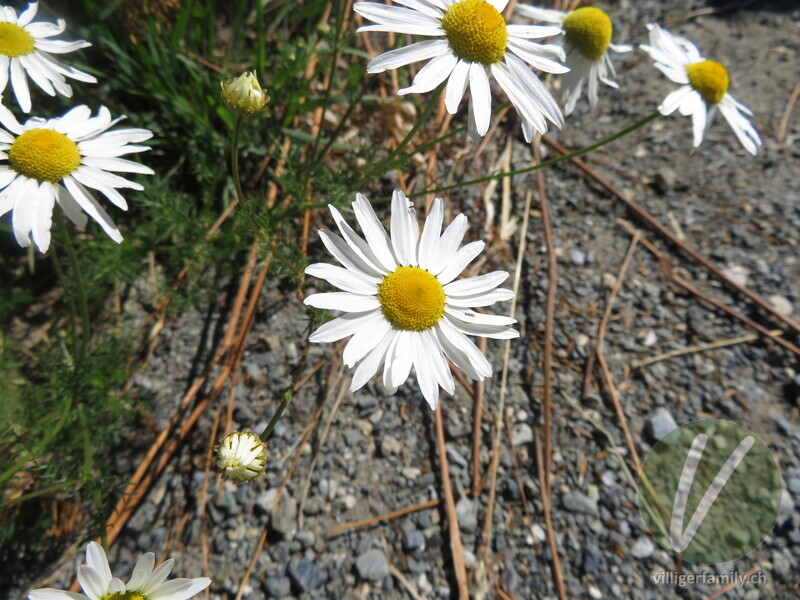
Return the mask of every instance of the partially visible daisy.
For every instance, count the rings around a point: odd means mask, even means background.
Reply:
[[[127,210],[127,203],[117,188],[144,189],[141,185],[109,172],[154,174],[149,167],[119,157],[126,154],[149,150],[148,146],[135,145],[152,137],[152,132],[145,129],[129,129],[107,130],[123,118],[112,119],[109,110],[102,106],[93,118],[90,109],[82,105],[72,109],[63,116],[47,120],[35,116],[20,125],[8,110],[0,110],[0,163],[0,217],[12,210],[12,226],[18,243],[25,248],[33,241],[43,254],[49,248],[53,206],[57,203],[71,221],[83,227],[87,220],[84,212],[94,219],[115,242],[122,242],[122,235],[88,188],[96,189],[122,210]]]
[[[217,469],[223,477],[238,485],[242,483],[252,481],[264,473],[267,455],[265,444],[258,435],[248,431],[241,432],[235,431],[221,440],[215,448]]]
[[[539,8],[519,3],[516,8],[521,14],[538,21],[556,24],[563,30],[564,36],[562,42],[566,51],[566,65],[571,70],[563,76],[561,88],[565,106],[565,115],[571,115],[586,83],[590,107],[594,111],[598,100],[598,81],[614,88],[620,87],[613,79],[616,75],[608,50],[610,49],[618,53],[631,51],[633,46],[612,44],[613,27],[610,18],[604,11],[594,7],[582,7],[568,13],[556,10]]]
[[[390,231],[388,236],[365,196],[358,194],[352,207],[366,241],[350,227],[336,208],[329,207],[342,236],[323,230],[319,232],[325,246],[344,267],[321,263],[310,265],[305,272],[325,280],[344,291],[314,294],[304,299],[307,305],[322,309],[341,311],[343,315],[323,325],[310,336],[310,342],[326,343],[352,336],[344,349],[343,360],[350,369],[357,364],[350,389],[357,391],[383,367],[382,381],[387,394],[392,394],[408,378],[413,365],[422,394],[433,410],[437,407],[439,386],[449,394],[454,394],[454,381],[446,358],[473,380],[481,380],[492,375],[492,366],[467,335],[501,339],[517,338],[520,333],[508,326],[517,322],[509,317],[479,313],[471,310],[513,298],[513,291],[497,287],[509,276],[502,271],[456,280],[459,275],[484,249],[484,241],[476,241],[459,248],[467,227],[467,219],[462,213],[442,232],[444,205],[440,197],[433,201],[421,235],[414,207],[400,190],[395,190],[392,201]]]
[[[647,24],[651,44],[641,46],[655,62],[655,66],[671,80],[682,86],[667,96],[659,107],[661,114],[668,115],[678,109],[683,116],[692,116],[693,130],[693,146],[698,147],[701,143],[706,129],[712,122],[717,109],[721,112],[746,150],[753,155],[757,154],[761,141],[757,131],[746,116],[753,116],[752,112],[728,93],[729,75],[723,64],[703,58],[697,47],[686,38],[674,36],[668,31],[655,24]]]
[[[378,73],[423,60],[433,59],[418,71],[410,87],[399,90],[399,95],[429,92],[446,80],[445,105],[449,114],[455,114],[467,88],[471,94],[469,105],[469,131],[472,138],[487,134],[491,118],[491,95],[489,72],[494,77],[524,121],[528,122],[539,132],[546,133],[548,120],[559,128],[563,126],[563,116],[551,93],[527,65],[548,73],[564,73],[568,69],[557,60],[564,60],[563,50],[558,45],[541,45],[530,40],[555,36],[560,30],[554,27],[507,24],[502,13],[509,0],[395,0],[403,7],[369,2],[356,2],[353,10],[376,24],[362,27],[358,31],[378,31],[417,35],[436,38],[386,52],[371,60],[366,68],[369,73]]]
[[[57,92],[66,97],[72,97],[72,88],[66,82],[66,77],[89,83],[97,83],[96,77],[58,62],[50,55],[68,53],[92,45],[86,41],[64,41],[49,39],[62,33],[67,25],[60,18],[56,24],[43,22],[32,22],[38,10],[38,2],[33,2],[18,16],[14,8],[7,6],[0,6],[0,93],[5,89],[10,78],[14,94],[22,110],[27,114],[31,109],[31,99],[26,74],[47,94],[54,97]]]
[[[91,600],[187,600],[207,588],[211,584],[211,579],[204,577],[189,579],[176,579],[166,581],[173,565],[173,559],[167,560],[154,569],[155,557],[153,553],[146,553],[137,561],[130,579],[127,584],[112,575],[106,555],[102,547],[94,542],[89,542],[86,551],[86,564],[78,567],[77,578],[84,594],[48,588],[32,590],[27,597],[31,600],[86,600],[87,596]]]

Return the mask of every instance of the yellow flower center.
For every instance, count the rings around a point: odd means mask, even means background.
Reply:
[[[416,331],[424,331],[434,326],[443,317],[445,305],[445,293],[442,285],[434,275],[421,268],[413,266],[401,266],[385,277],[378,288],[378,296],[383,314],[392,326],[399,330]]]
[[[15,24],[4,22],[0,22],[0,55],[4,55],[12,58],[22,56],[33,52],[35,48],[34,38],[22,27]]]
[[[506,23],[500,12],[493,6],[484,0],[463,0],[452,5],[445,14],[441,22],[451,49],[458,58],[466,61],[489,65],[499,62],[504,56],[508,39]]]
[[[695,63],[685,66],[691,87],[700,93],[705,102],[710,105],[715,105],[719,103],[727,92],[729,85],[729,78],[728,73],[724,66],[717,62],[708,60]]]
[[[76,144],[65,135],[50,129],[34,129],[21,134],[13,143],[8,153],[8,159],[13,169],[19,173],[32,179],[54,183],[58,182],[64,177],[77,169],[81,162],[81,155]]]
[[[582,7],[570,13],[563,19],[562,26],[565,32],[565,39],[569,44],[577,49],[582,56],[591,61],[599,60],[605,53],[611,41],[613,29],[611,21],[607,14],[598,8],[590,7]]]
[[[102,600],[148,600],[147,597],[142,594],[138,591],[131,591],[127,592],[107,594],[100,599]]]

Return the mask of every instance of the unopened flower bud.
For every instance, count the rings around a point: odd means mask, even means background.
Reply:
[[[238,77],[221,82],[221,94],[228,107],[235,113],[247,116],[252,116],[265,110],[270,98],[266,91],[262,89],[258,80],[252,72],[246,72]]]
[[[236,484],[252,481],[264,472],[267,454],[265,445],[258,435],[251,432],[235,432],[222,439],[215,449],[216,455],[216,465],[218,470],[224,478],[229,480]]]

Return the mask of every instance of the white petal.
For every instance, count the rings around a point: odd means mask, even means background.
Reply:
[[[432,410],[435,410],[438,404],[439,387],[428,346],[428,339],[424,336],[422,332],[415,332],[411,335],[413,358],[413,364],[421,392]],[[430,349],[439,352],[435,347]]]
[[[445,308],[445,313],[461,321],[481,325],[485,325],[508,326],[517,323],[516,319],[507,316],[482,313],[478,313],[468,309],[461,309],[446,305]]]
[[[107,586],[108,582],[92,568],[85,565],[80,565],[77,570],[77,578],[80,585],[86,595],[92,600],[100,600],[107,592]]]
[[[357,220],[368,243],[376,258],[380,261],[381,265],[387,272],[391,272],[399,265],[393,253],[389,237],[366,197],[358,193],[352,206]]]
[[[560,24],[562,23],[566,13],[558,10],[541,8],[527,4],[520,3],[515,6],[515,9],[521,14],[537,21]]]
[[[448,298],[447,303],[452,306],[465,308],[489,306],[497,302],[507,301],[514,297],[513,291],[505,288],[498,288],[491,292],[469,296],[456,297]]]
[[[448,52],[449,46],[447,40],[427,40],[420,42],[414,43],[408,46],[388,51],[374,58],[367,64],[367,73],[378,73],[397,68],[416,62],[430,59]]]
[[[535,68],[547,73],[558,74],[567,73],[570,69],[566,66],[546,56],[547,53],[541,51],[542,46],[533,42],[521,39],[519,40],[509,40],[508,47],[515,54]]]
[[[201,577],[192,579],[175,579],[164,583],[147,595],[148,600],[186,600],[194,596],[208,587],[212,581],[208,578]]]
[[[706,126],[707,114],[705,103],[698,105],[692,114],[693,136],[693,143],[694,147],[698,147],[702,142]]]
[[[491,93],[489,81],[485,67],[478,63],[471,63],[469,73],[469,85],[471,96],[470,101],[472,104],[477,132],[481,137],[485,135],[488,130],[491,119]]]
[[[334,286],[348,292],[367,295],[376,294],[379,280],[375,278],[337,266],[324,263],[318,263],[307,266],[304,273],[312,276],[326,280]]]
[[[50,245],[52,221],[52,214],[57,192],[49,183],[45,182],[38,186],[39,187],[38,194],[39,202],[32,226],[32,236],[34,242],[41,253],[46,253]]]
[[[154,553],[150,552],[141,556],[134,567],[131,577],[127,585],[127,589],[136,590],[143,586],[152,572],[155,564],[155,557]]]
[[[448,265],[437,277],[441,284],[445,285],[449,283],[459,276],[464,269],[483,251],[485,244],[483,241],[476,241],[468,244],[461,248],[451,260]]]
[[[452,72],[458,62],[457,58],[450,50],[448,52],[435,57],[419,70],[413,81],[411,86],[398,90],[398,95],[404,95],[412,93],[423,93],[431,91],[441,84]]]
[[[156,567],[154,571],[150,575],[144,585],[140,590],[147,597],[164,582],[169,575],[174,564],[174,560],[170,558],[165,561]]]
[[[12,58],[10,64],[11,82],[14,94],[23,112],[29,113],[31,109],[31,104],[30,93],[25,74],[19,59]]]
[[[683,86],[671,92],[670,92],[658,108],[659,112],[663,115],[668,115],[675,111],[689,94],[694,90],[689,86]]]
[[[335,342],[352,335],[370,325],[377,316],[383,317],[380,311],[371,311],[364,313],[347,313],[322,325],[309,336],[309,341],[313,343],[326,343]]]
[[[519,337],[519,332],[509,327],[490,325],[485,325],[465,322],[448,315],[444,316],[454,327],[463,333],[468,335],[484,337],[496,339],[514,339]]]
[[[31,591],[28,595],[28,600],[86,600],[86,595],[49,588],[40,589]]]
[[[354,252],[352,248],[337,234],[320,229],[319,234],[321,239],[328,250],[343,266],[355,272],[359,272],[374,278],[380,278],[382,275],[375,267],[368,264]]]
[[[28,6],[24,11],[20,13],[18,18],[17,25],[24,28],[26,26],[33,20],[38,11],[38,2],[30,2]]]
[[[437,324],[437,328],[442,335],[439,340],[450,342],[451,346],[461,352],[467,359],[477,377],[472,377],[479,380],[492,375],[492,369],[488,361],[472,341],[454,327],[446,317]],[[445,346],[445,350],[448,351],[448,346]]]
[[[558,20],[559,26],[524,25],[516,24],[511,24],[507,25],[507,30],[509,38],[534,39],[538,39],[557,36],[563,33]]]
[[[414,337],[417,332],[405,331],[401,331],[396,339],[396,344],[387,352],[385,368],[385,373],[389,372],[389,380],[390,384],[385,386],[388,388],[397,388],[408,379],[413,362],[412,358],[414,351]]]
[[[314,294],[305,298],[304,304],[320,309],[331,310],[337,310],[347,312],[364,312],[380,308],[380,304],[376,296],[363,295],[346,292],[331,292]]]
[[[448,297],[455,296],[467,296],[485,292],[495,288],[508,278],[509,273],[505,271],[496,271],[490,273],[451,282],[444,286],[444,290]]]
[[[63,186],[55,184],[57,196],[56,199],[59,205],[66,215],[72,222],[80,227],[85,227],[88,221],[88,217],[68,191]]]
[[[14,199],[14,206],[12,214],[12,225],[17,243],[22,247],[31,246],[30,234],[36,222],[41,201],[37,181],[21,177],[16,180],[18,184],[13,187]],[[9,196],[12,190],[8,190]]]
[[[739,141],[750,154],[757,155],[758,148],[761,144],[761,140],[757,131],[750,121],[739,113],[736,106],[729,104],[724,97],[722,102],[719,106],[721,112],[733,130]]]
[[[459,214],[446,229],[439,240],[438,246],[438,250],[435,254],[435,262],[429,262],[429,270],[432,274],[437,275],[449,264],[456,252],[466,232],[467,226],[467,218],[463,214]]]
[[[390,228],[391,232],[391,241],[394,253],[401,265],[417,265],[417,243],[419,235],[419,231],[413,204],[410,203],[401,190],[395,190],[392,199]]]
[[[140,163],[124,159],[112,157],[83,157],[82,164],[106,171],[115,171],[129,173],[136,173],[153,175],[154,171],[149,167]]]
[[[440,18],[425,14],[414,9],[369,2],[358,2],[353,5],[353,10],[365,18],[375,23],[393,25],[409,25],[418,27],[437,28],[441,31],[440,26],[441,21]],[[403,31],[393,30],[399,33],[406,33]]]
[[[448,113],[455,114],[466,90],[467,86],[467,78],[469,73],[470,67],[469,63],[463,60],[459,60],[449,76],[448,82],[445,93],[445,105]]]
[[[455,393],[455,387],[452,373],[445,357],[442,345],[436,333],[436,328],[432,328],[422,332],[423,336],[427,338],[427,349],[430,360],[440,386],[451,396]]]
[[[77,181],[68,175],[63,179],[63,183],[67,190],[86,213],[99,224],[108,236],[117,243],[121,243],[123,237],[107,213],[92,196],[90,192]]]
[[[351,368],[369,352],[376,347],[392,327],[380,311],[376,310],[363,317],[355,333],[345,347],[343,354],[343,361],[346,366]]]
[[[435,198],[431,205],[428,215],[425,222],[419,244],[419,267],[430,271],[431,265],[435,264],[436,255],[438,248],[438,243],[441,232],[443,217],[443,200],[440,198]]]
[[[397,331],[390,329],[384,336],[373,350],[371,350],[358,366],[353,376],[350,388],[350,392],[355,392],[366,384],[376,373],[385,359],[385,355],[388,348],[393,339],[398,335]]]
[[[340,232],[353,254],[354,254],[374,272],[385,274],[386,272],[370,247],[352,228],[345,220],[339,212],[334,206],[329,205],[329,209]]]

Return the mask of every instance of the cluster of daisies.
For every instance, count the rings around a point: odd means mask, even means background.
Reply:
[[[350,336],[344,350],[344,364],[355,369],[350,390],[358,390],[377,373],[387,394],[393,394],[414,369],[422,394],[433,410],[437,407],[440,388],[452,395],[454,384],[448,361],[473,380],[482,380],[492,374],[491,365],[468,336],[508,339],[518,337],[513,318],[487,314],[473,310],[513,298],[512,291],[499,287],[509,274],[502,271],[461,279],[456,278],[483,249],[483,242],[473,242],[459,248],[466,230],[466,218],[460,214],[442,233],[443,205],[441,198],[432,203],[421,234],[413,204],[398,190],[392,199],[390,231],[388,235],[364,196],[358,195],[352,209],[364,237],[358,236],[335,207],[329,207],[340,234],[321,230],[322,243],[341,265],[313,264],[305,272],[322,279],[343,291],[312,294],[305,301],[307,305],[341,314],[310,335],[311,342],[335,342]],[[595,7],[582,7],[568,13],[516,3],[517,13],[544,25],[508,23],[503,13],[509,0],[394,0],[396,5],[373,2],[355,2],[353,9],[369,22],[358,31],[418,35],[427,39],[380,54],[368,63],[367,72],[378,73],[428,59],[409,86],[399,90],[399,95],[428,92],[443,86],[445,108],[453,115],[469,89],[468,125],[471,137],[485,136],[490,126],[492,97],[490,79],[492,75],[520,115],[525,138],[530,141],[536,132],[547,132],[548,122],[560,128],[565,121],[560,107],[535,71],[560,75],[565,114],[572,113],[585,87],[593,111],[598,101],[598,82],[617,88],[610,52],[631,52],[633,47],[612,44],[613,26],[608,14]],[[654,59],[656,67],[680,87],[668,95],[658,109],[665,115],[677,110],[692,117],[695,147],[702,142],[704,132],[718,107],[748,152],[756,154],[761,139],[745,115],[752,114],[728,93],[729,77],[722,64],[704,58],[692,43],[652,24],[648,25],[650,44],[640,47]]]
[[[95,116],[87,106],[76,106],[58,118],[31,116],[21,124],[4,104],[0,104],[0,217],[11,211],[11,222],[16,241],[25,248],[34,243],[42,254],[49,249],[54,208],[56,203],[73,224],[83,227],[87,222],[87,215],[97,222],[106,234],[118,243],[122,241],[121,233],[94,194],[98,192],[118,208],[127,210],[127,202],[118,189],[127,188],[141,190],[142,186],[112,172],[154,174],[149,167],[120,157],[150,149],[140,144],[153,136],[146,129],[110,129],[124,117],[113,118],[106,107],[100,107]],[[91,45],[85,41],[63,41],[54,38],[64,32],[66,25],[60,18],[56,23],[35,20],[39,6],[33,1],[20,13],[8,6],[0,6],[0,94],[10,85],[22,113],[30,113],[32,108],[31,91],[28,79],[47,95],[71,98],[73,93],[67,78],[87,83],[97,83],[94,76],[61,63],[53,54],[65,54]]]
[[[432,91],[445,82],[445,106],[449,113],[455,114],[467,88],[470,92],[468,115],[469,130],[472,137],[483,136],[488,131],[491,115],[491,92],[489,78],[493,77],[520,115],[525,139],[529,142],[536,132],[546,133],[549,122],[559,128],[565,123],[562,111],[547,88],[531,68],[545,74],[562,75],[561,90],[565,115],[571,114],[585,87],[592,110],[597,105],[599,82],[617,89],[615,70],[608,51],[620,53],[633,51],[633,46],[613,44],[613,23],[604,11],[595,7],[581,7],[568,13],[516,3],[514,10],[522,18],[546,25],[508,23],[505,13],[509,0],[393,0],[398,6],[374,2],[355,2],[354,11],[372,23],[359,28],[364,32],[389,32],[422,36],[428,39],[380,54],[367,65],[368,72],[375,73],[430,59],[416,74],[411,86],[399,90],[399,95]],[[668,95],[658,109],[664,116],[677,110],[693,119],[693,145],[698,147],[718,108],[746,150],[755,156],[761,142],[758,133],[748,119],[753,114],[728,93],[729,77],[724,65],[703,57],[693,43],[654,24],[648,24],[650,44],[640,47],[654,59],[656,68],[681,87]],[[540,43],[547,38],[554,38],[553,43]]]

